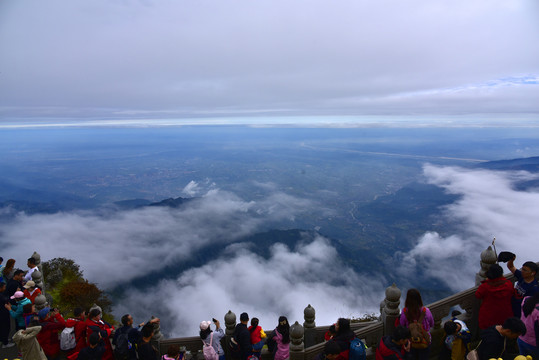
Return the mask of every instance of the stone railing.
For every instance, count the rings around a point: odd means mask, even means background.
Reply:
[[[480,270],[476,275],[476,286],[452,295],[430,304],[426,305],[431,311],[436,324],[432,330],[433,342],[431,350],[431,356],[439,352],[444,334],[442,323],[450,317],[452,309],[459,307],[464,310],[459,317],[466,321],[474,336],[478,335],[477,322],[477,316],[480,303],[475,297],[475,293],[480,282],[485,279],[485,272],[491,264],[496,263],[496,254],[491,247],[481,253]],[[395,321],[400,315],[399,305],[402,293],[395,284],[386,289],[384,300],[380,303],[380,317],[373,321],[352,323],[351,326],[357,336],[365,342],[368,347],[368,358],[373,359],[375,350],[382,336],[391,334],[395,327]],[[297,321],[290,327],[290,360],[311,360],[323,351],[324,343],[324,335],[330,326],[315,326],[315,309],[309,304],[304,310],[304,320],[303,325]],[[159,343],[161,355],[165,353],[170,344],[178,344],[191,354],[187,358],[203,359],[202,350],[202,343],[199,336],[163,340]],[[224,317],[226,328],[226,335],[222,344],[225,351],[232,335],[236,324],[236,315],[230,311]],[[270,360],[272,356],[263,350],[262,355],[263,360]],[[508,273],[507,278],[514,281],[513,275]]]

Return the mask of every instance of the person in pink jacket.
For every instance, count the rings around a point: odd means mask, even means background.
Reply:
[[[285,360],[289,358],[289,348],[290,338],[289,331],[290,327],[287,319],[284,315],[279,317],[279,322],[278,326],[274,329],[274,339],[276,342],[277,346],[274,358],[276,360]]]
[[[526,325],[526,334],[519,336],[518,341],[519,350],[521,355],[530,355],[535,359],[539,359],[539,293],[537,293],[533,296],[524,298],[522,308],[521,320]]]

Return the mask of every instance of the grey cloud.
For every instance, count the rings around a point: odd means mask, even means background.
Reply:
[[[520,182],[539,179],[539,175],[521,171],[493,171],[426,165],[423,170],[428,182],[444,188],[448,193],[460,195],[460,199],[445,208],[443,216],[448,220],[462,225],[459,232],[445,238],[436,233],[425,233],[414,248],[404,256],[410,262],[402,267],[409,274],[420,268],[430,275],[443,281],[454,290],[461,290],[473,285],[474,275],[479,269],[478,263],[480,252],[487,248],[495,237],[498,251],[507,250],[517,254],[517,264],[530,260],[537,261],[539,257],[539,249],[536,245],[539,228],[537,214],[539,210],[539,192],[535,189],[524,191],[518,189],[515,185]]]
[[[25,1],[0,4],[0,70],[0,116],[7,118],[33,118],[62,117],[122,119],[203,116],[244,115],[266,109],[266,114],[280,113],[286,115],[454,114],[538,112],[535,102],[539,86],[533,83],[500,89],[485,96],[483,91],[472,90],[460,97],[436,92],[515,76],[538,74],[538,36],[533,2],[467,1],[427,3],[420,1],[349,2],[345,1],[270,1],[222,3],[218,1],[183,3],[168,1],[97,1],[82,3],[52,0],[45,3]],[[426,91],[431,95],[401,96]]]

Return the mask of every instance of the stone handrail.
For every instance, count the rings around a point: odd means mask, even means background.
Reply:
[[[444,332],[441,326],[443,321],[450,316],[451,309],[458,306],[465,311],[459,317],[466,321],[474,336],[478,335],[477,319],[480,302],[475,296],[478,285],[471,288],[451,295],[445,298],[426,305],[431,310],[436,324],[432,330],[433,342],[430,354],[436,354],[441,346]],[[369,349],[367,358],[373,358],[376,347],[382,336],[391,334],[394,328],[395,320],[400,314],[399,308],[401,292],[394,284],[386,289],[386,297],[381,303],[381,315],[379,320],[364,322],[355,322],[351,324],[352,329],[358,338],[364,340]],[[305,321],[302,326],[297,322],[291,326],[290,360],[312,360],[324,350],[324,335],[330,326],[315,326],[315,310],[309,305],[304,311]],[[161,355],[165,353],[169,345],[176,344],[183,346],[192,354],[194,358],[201,357],[202,342],[199,337],[191,337],[162,340],[160,344]],[[481,253],[481,270],[476,276],[476,285],[484,278],[484,269],[490,264],[496,261],[493,251],[490,247]],[[236,318],[235,314],[230,311],[225,315],[225,321],[229,320],[227,324],[227,340],[223,339],[223,345],[226,350],[226,344],[232,333]],[[271,360],[271,355],[264,350],[262,354],[262,360]],[[505,277],[512,281],[516,280],[510,272]]]

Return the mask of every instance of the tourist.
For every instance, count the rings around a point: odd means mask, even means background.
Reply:
[[[22,329],[17,331],[13,336],[13,341],[16,343],[19,350],[22,354],[22,358],[26,360],[47,360],[47,357],[38,341],[36,337],[40,332],[42,328],[37,320],[33,320],[26,329]]]
[[[279,321],[278,325],[275,329],[273,338],[276,343],[276,351],[274,357],[275,360],[285,360],[289,358],[290,328],[287,318],[284,316],[280,316],[278,321]]]
[[[539,336],[539,293],[537,293],[532,296],[524,298],[522,308],[521,321],[526,325],[526,334],[521,335],[517,340],[519,349],[521,355],[530,355],[535,359],[539,359],[539,344],[538,340]]]
[[[13,277],[15,270],[16,270],[14,266],[15,266],[15,260],[13,259],[8,259],[2,271],[3,278],[5,283],[7,284],[9,280]]]
[[[249,317],[247,313],[243,312],[240,316],[240,322],[235,327],[233,336],[231,340],[232,344],[231,346],[233,354],[232,355],[235,359],[246,360],[251,353],[252,348],[250,338],[250,333],[247,327],[249,321]]]
[[[411,344],[410,339],[411,335],[409,329],[401,326],[397,326],[392,335],[382,337],[376,350],[375,356],[376,360],[403,360],[410,357]]]
[[[325,343],[324,347],[324,351],[315,358],[315,360],[336,360],[341,352],[341,350],[338,344],[334,341],[329,340]]]
[[[514,286],[515,291],[511,302],[514,316],[519,317],[521,316],[521,307],[523,297],[532,296],[539,292],[539,282],[535,277],[537,273],[538,267],[536,263],[532,261],[528,261],[523,264],[521,269],[517,269],[514,265],[515,256],[507,262],[507,267],[514,275],[517,280]]]
[[[3,261],[3,257],[0,257],[0,282],[5,282],[3,276],[3,270],[4,266],[2,265]]]
[[[99,333],[105,348],[105,352],[103,356],[103,360],[110,360],[114,359],[114,357],[110,337],[111,334],[114,329],[112,326],[101,319],[101,310],[97,308],[90,309],[90,311],[86,320],[87,330],[87,337],[89,337],[92,333],[97,332]]]
[[[88,346],[81,349],[78,353],[77,360],[101,360],[105,352],[105,348],[100,336],[100,332],[93,332],[88,338]]]
[[[429,309],[424,306],[420,292],[416,289],[409,289],[406,296],[405,305],[402,311],[399,319],[399,323],[401,327],[409,328],[411,335],[411,346],[410,353],[414,359],[423,360],[427,360],[429,356],[430,350],[431,337],[429,331],[434,325],[434,319]],[[413,325],[418,323],[418,326]]]
[[[23,292],[17,290],[14,295],[9,299],[15,300],[15,304],[5,304],[5,308],[9,310],[11,317],[15,320],[16,330],[24,329],[26,326],[24,316],[24,306],[31,303],[30,299],[25,298]]]
[[[25,272],[19,269],[18,269],[13,272],[13,276],[9,279],[7,283],[6,294],[10,297],[14,295],[16,291],[22,291],[23,287],[22,281],[24,273]]]
[[[220,342],[225,335],[224,330],[220,327],[220,323],[217,319],[213,319],[215,324],[216,328],[215,332],[210,329],[211,321],[202,321],[200,324],[200,338],[202,339],[203,343],[209,345],[211,342],[211,345],[214,349],[216,353],[219,357],[219,360],[225,360],[225,354]]]
[[[41,294],[41,290],[37,287],[34,281],[31,280],[26,282],[26,284],[22,287],[24,288],[23,292],[26,298],[27,298],[33,303],[35,303],[35,298],[39,295]]]
[[[10,313],[8,309],[5,305],[9,304],[9,298],[6,293],[6,282],[0,282],[0,341],[2,344],[2,348],[12,347],[15,343],[9,342],[9,335],[11,328],[11,318]]]
[[[45,307],[38,312],[39,322],[42,327],[41,331],[37,335],[37,339],[48,359],[56,359],[61,353],[59,337],[59,334],[65,326],[65,321],[57,308],[51,310],[49,307]]]
[[[471,334],[465,322],[457,319],[454,319],[444,322],[444,330],[446,334],[444,341],[445,346],[442,350],[440,359],[444,357],[453,360],[464,360],[465,356],[468,352],[468,346],[471,340]]]
[[[526,328],[523,322],[519,318],[511,317],[506,319],[503,325],[495,325],[488,328],[481,332],[481,341],[477,349],[478,355],[480,360],[488,360],[492,358],[498,359],[508,355],[506,351],[507,347],[507,340],[516,339],[521,335],[526,335]]]
[[[24,277],[24,282],[27,282],[32,280],[32,275],[34,271],[38,270],[36,263],[36,259],[32,257],[29,257],[27,261],[27,265],[29,268]]]
[[[157,360],[159,353],[157,349],[151,344],[151,340],[154,334],[154,329],[153,324],[147,324],[142,327],[141,334],[143,339],[138,343],[137,348],[138,360]]]
[[[23,306],[23,315],[25,327],[29,326],[29,323],[33,321],[34,320],[39,320],[39,318],[34,304],[30,303],[28,303]]]
[[[139,343],[142,337],[141,334],[141,329],[145,324],[144,322],[137,325],[137,327],[133,327],[134,322],[133,317],[129,314],[124,314],[121,319],[122,327],[118,328],[115,333],[112,342],[115,347],[114,354],[116,359],[136,359],[136,353],[135,344]],[[147,323],[152,324],[158,324],[161,320],[158,318],[154,318]]]
[[[161,360],[179,360],[180,358],[180,349],[179,345],[175,344],[171,344],[167,349],[167,353],[164,355],[163,355]]]
[[[66,321],[66,327],[69,328],[73,327],[75,336],[76,344],[75,348],[69,352],[69,355],[73,354],[80,351],[87,346],[86,331],[86,312],[82,307],[78,307],[73,310],[73,318],[68,318]]]
[[[261,326],[259,326],[259,319],[255,317],[251,319],[251,325],[248,329],[250,333],[251,339],[252,350],[253,354],[258,358],[260,358],[262,348],[265,342],[266,335]]]
[[[347,359],[349,355],[350,346],[351,342],[355,337],[354,333],[350,327],[350,320],[345,318],[339,318],[334,325],[335,333],[331,339],[333,341],[339,346],[341,350],[341,354],[339,358]]]
[[[476,297],[482,300],[479,311],[478,319],[479,321],[479,328],[482,330],[498,324],[502,324],[508,318],[513,316],[513,312],[511,306],[511,301],[514,291],[513,284],[503,276],[503,271],[500,265],[493,263],[486,272],[487,279],[482,281],[475,293]]]

